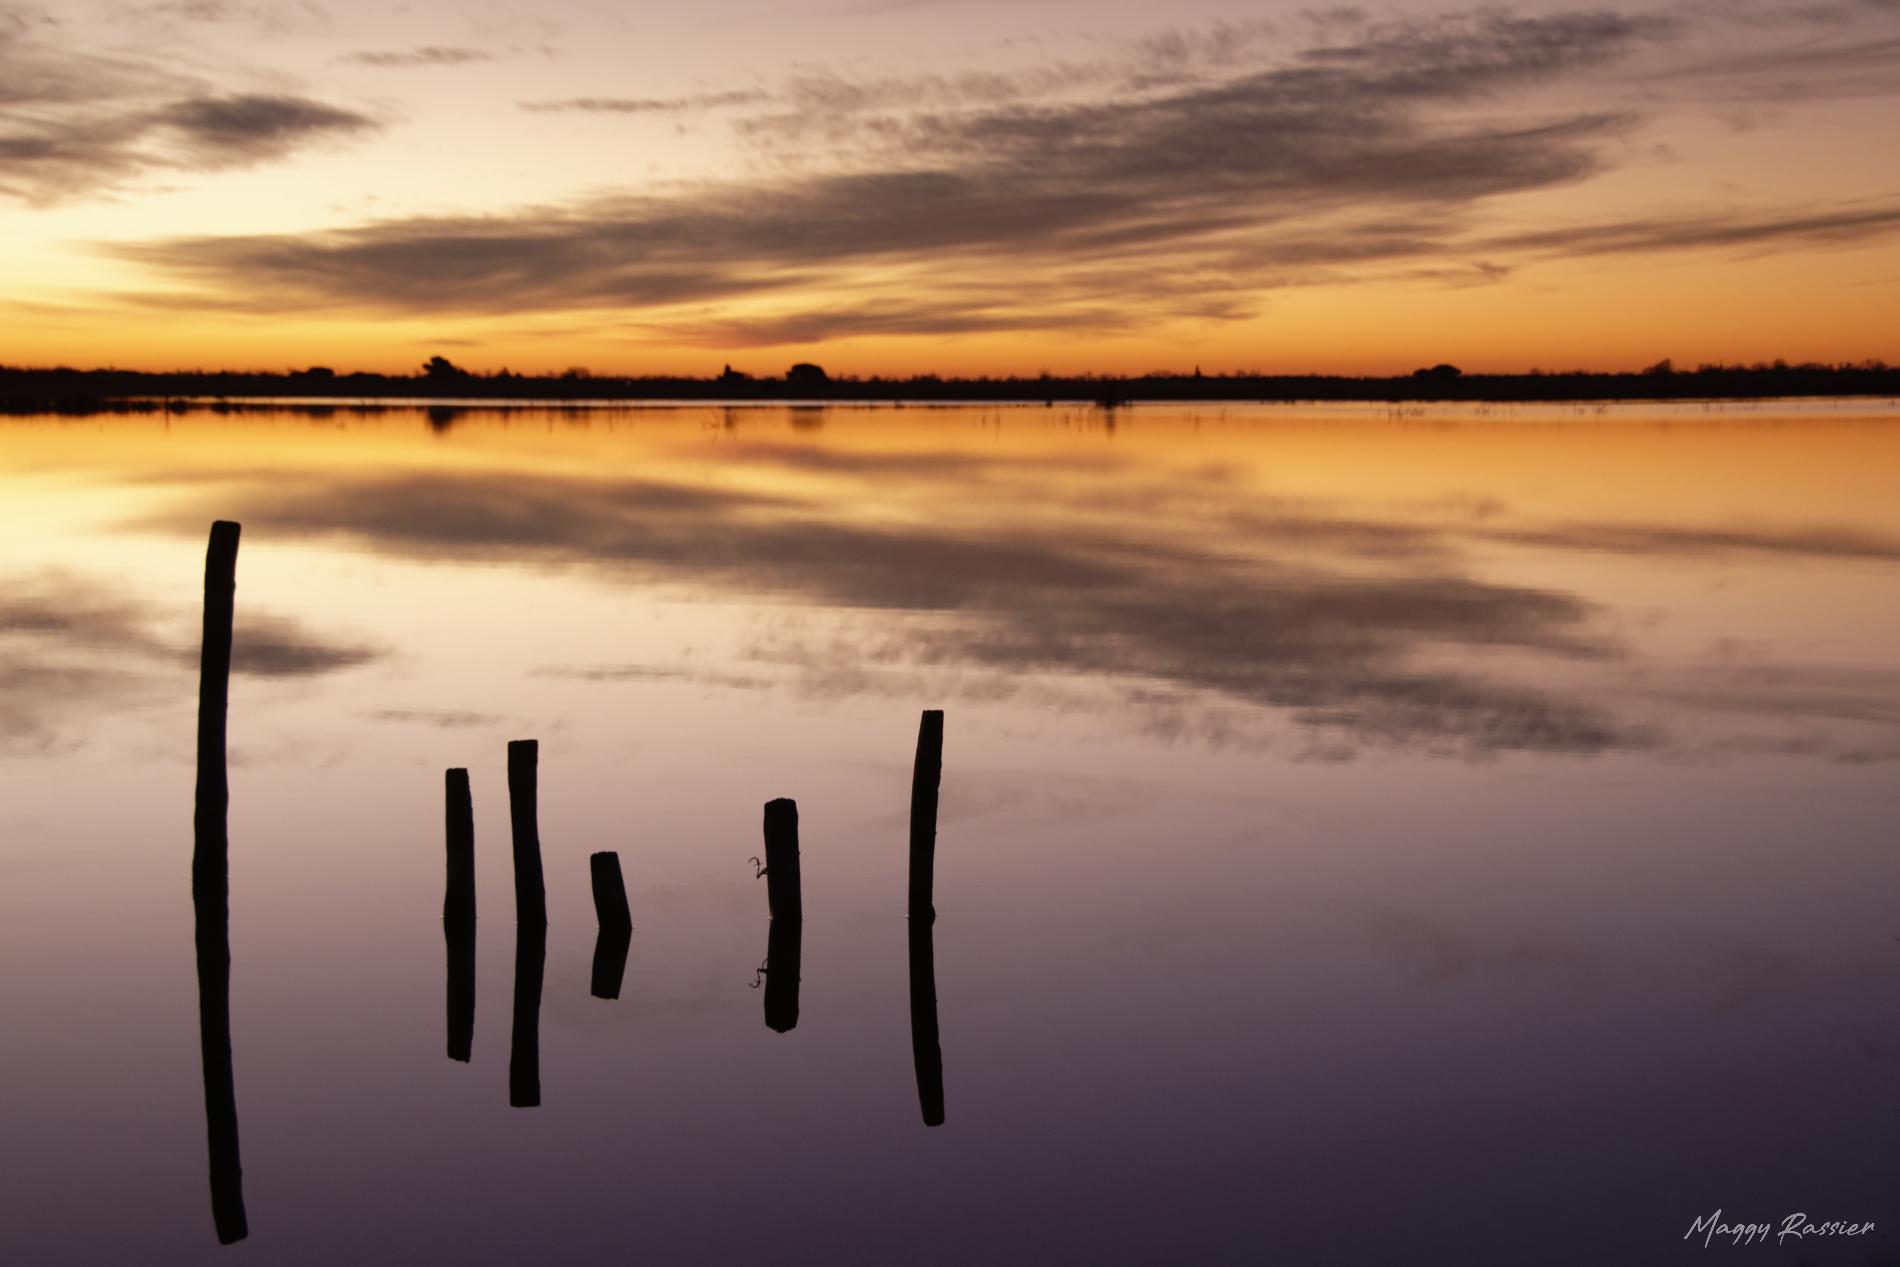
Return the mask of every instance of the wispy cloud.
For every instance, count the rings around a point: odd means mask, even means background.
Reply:
[[[434,66],[458,66],[495,60],[495,54],[481,49],[466,47],[425,46],[411,49],[391,51],[360,51],[347,55],[343,60],[360,65],[382,68],[400,68]]]
[[[660,98],[581,97],[562,99],[524,101],[517,103],[521,109],[535,113],[579,113],[636,115],[651,114],[675,114],[689,111],[721,109],[757,104],[769,99],[763,90],[752,89]]]
[[[204,171],[252,165],[279,158],[310,145],[360,136],[380,129],[381,122],[368,114],[293,94],[224,91],[157,58],[91,52],[57,43],[56,28],[21,8],[0,8],[0,195],[35,204],[47,204],[119,186],[143,174],[160,171]]]

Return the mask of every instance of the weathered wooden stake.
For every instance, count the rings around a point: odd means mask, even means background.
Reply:
[[[768,882],[768,909],[773,920],[802,921],[802,905],[797,806],[794,800],[782,798],[767,802],[764,808],[765,876]]]
[[[799,993],[801,973],[802,920],[793,918],[773,918],[769,923],[764,993],[764,1018],[769,1028],[781,1034],[796,1027],[799,1015]]]
[[[220,520],[212,525],[206,559],[198,723],[192,876],[202,1064],[214,1226],[220,1244],[231,1244],[248,1236],[248,1224],[243,1199],[229,1009],[228,823],[227,717],[239,524]]]
[[[475,1004],[475,924],[473,920],[444,920],[447,955],[447,1055],[452,1060],[466,1063],[471,1060]]]
[[[591,992],[594,997],[611,1000],[618,998],[624,976],[631,937],[631,928],[602,925],[598,931],[591,976]]]
[[[617,852],[604,851],[590,854],[590,868],[593,896],[599,926],[603,929],[631,929],[630,910]]]
[[[942,1125],[944,1121],[943,1069],[939,1035],[934,967],[933,923],[927,919],[911,919],[908,924],[909,945],[910,1009],[914,1065],[923,1120],[927,1127]]]
[[[941,710],[925,710],[921,716],[914,766],[910,811],[909,844],[909,914],[912,919],[934,919],[934,855],[941,771],[944,714]]]
[[[446,860],[446,879],[443,917],[445,921],[473,923],[476,913],[472,800],[468,771],[463,768],[447,769],[445,776]]]
[[[545,923],[523,923],[517,925],[517,935],[509,1077],[510,1103],[511,1107],[535,1107],[541,1104],[539,1069],[538,1022],[545,964],[547,931]]]
[[[518,740],[509,742],[507,749],[517,924],[545,926],[547,921],[543,870],[538,833],[538,741]]]

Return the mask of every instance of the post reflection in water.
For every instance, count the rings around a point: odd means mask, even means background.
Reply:
[[[802,945],[802,920],[780,918],[769,921],[768,946],[766,960],[761,972],[764,977],[764,1014],[766,1026],[779,1033],[787,1032],[796,1027],[799,1015],[800,964]]]
[[[206,562],[194,822],[192,874],[202,1064],[214,1226],[221,1245],[246,1239],[249,1226],[243,1200],[229,1006],[230,958],[229,943],[226,724],[239,524],[221,521],[212,526]]]
[[[541,1102],[539,1063],[538,1028],[547,943],[547,927],[545,923],[517,925],[512,1033],[509,1068],[510,1106],[515,1107],[538,1107]]]
[[[468,1063],[471,1059],[475,1004],[475,926],[473,922],[444,920],[444,929],[447,952],[447,1055],[451,1060]]]
[[[934,960],[934,929],[932,919],[912,917],[908,923],[910,1016],[913,1054],[922,1118],[927,1127],[939,1126],[945,1122],[943,1071],[938,1022]]]
[[[592,966],[591,993],[596,998],[611,1000],[618,998],[622,984],[631,940],[631,928],[602,925],[598,932]]]

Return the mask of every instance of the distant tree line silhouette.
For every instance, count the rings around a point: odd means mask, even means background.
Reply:
[[[378,399],[475,401],[714,400],[943,401],[1120,404],[1175,401],[1246,402],[1562,402],[1900,395],[1900,370],[1879,360],[1840,364],[1802,363],[1706,364],[1682,371],[1666,358],[1637,373],[1582,371],[1476,374],[1442,363],[1397,376],[1164,373],[1131,376],[943,377],[931,373],[904,378],[832,376],[816,364],[799,363],[781,377],[756,377],[727,366],[719,376],[608,376],[577,367],[549,376],[470,372],[438,354],[412,376],[340,371],[324,366],[282,372],[81,370],[0,366],[0,410],[17,413],[177,409],[189,401],[262,403],[271,400],[369,401]]]

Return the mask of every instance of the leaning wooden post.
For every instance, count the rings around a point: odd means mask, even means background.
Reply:
[[[603,929],[631,929],[630,910],[617,852],[604,851],[590,854],[590,868],[593,896],[599,926]]]
[[[543,870],[538,832],[538,741],[518,740],[509,743],[507,748],[517,923],[523,926],[545,926],[547,921]]]
[[[468,771],[464,768],[447,769],[445,776],[446,877],[443,919],[451,923],[473,923],[476,913],[472,800]]]
[[[206,558],[198,724],[192,879],[200,1011],[200,1032],[210,1178],[215,1232],[222,1245],[240,1241],[249,1234],[243,1198],[229,1008],[228,824],[227,720],[235,587],[235,567],[241,528],[235,522],[219,521],[212,525]]]
[[[941,710],[925,710],[921,716],[914,766],[910,811],[909,844],[909,914],[912,919],[934,919],[934,855],[941,769],[944,714]]]
[[[767,803],[764,808],[765,863],[764,874],[768,882],[768,907],[772,919],[802,920],[802,904],[797,809],[795,801],[784,797]]]

